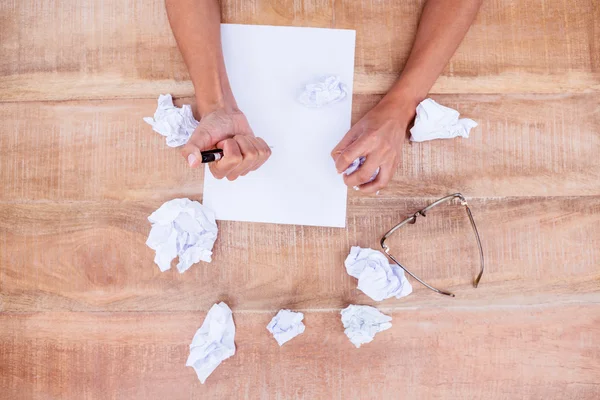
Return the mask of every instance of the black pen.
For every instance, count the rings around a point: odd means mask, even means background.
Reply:
[[[220,160],[223,156],[223,150],[221,149],[214,149],[206,151],[201,151],[201,156],[202,158],[201,162],[204,163],[214,162]],[[274,147],[272,146],[268,146],[272,149]]]
[[[223,156],[223,150],[221,149],[212,149],[214,150],[202,151],[201,150],[202,163],[207,163],[216,161],[220,160]]]

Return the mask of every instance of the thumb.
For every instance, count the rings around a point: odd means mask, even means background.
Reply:
[[[187,143],[183,147],[181,151],[182,155],[187,161],[190,167],[195,168],[201,164],[201,151],[208,150],[214,148],[215,144],[212,137],[208,131],[200,127],[195,130]]]

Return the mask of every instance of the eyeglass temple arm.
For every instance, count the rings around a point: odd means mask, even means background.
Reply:
[[[483,274],[485,266],[484,265],[484,257],[480,238],[472,213],[464,196],[460,193],[455,193],[444,197],[436,201],[417,213],[425,216],[425,212],[434,207],[442,203],[453,199],[458,198],[463,206],[464,206],[469,219],[473,230],[476,237],[477,244],[480,257],[480,271],[478,275],[473,284],[475,288],[477,288]]]
[[[389,254],[387,246],[384,249],[388,257],[389,257],[408,274],[423,285],[431,290],[440,294],[449,296],[451,297],[455,297],[455,294],[454,294],[450,292],[438,289],[430,285],[425,282],[408,270],[401,264],[390,254]]]
[[[464,205],[470,221],[472,227],[476,237],[480,258],[480,271],[478,275],[473,284],[476,289],[480,281],[484,272],[485,265],[484,264],[484,257],[480,237],[476,226],[470,209],[465,200],[462,205]]]
[[[477,277],[474,282],[474,287],[477,288],[484,271],[484,257],[480,237],[470,209],[464,196],[460,193],[454,193],[454,194],[446,196],[436,201],[395,226],[386,233],[381,240],[380,243],[386,254],[390,258],[407,273],[416,280],[431,290],[444,295],[455,297],[453,293],[438,289],[428,284],[409,271],[392,256],[389,252],[389,247],[385,244],[385,240],[396,230],[407,223],[415,223],[416,221],[417,215],[425,216],[427,211],[440,204],[458,197],[463,205],[464,205],[472,227],[476,237],[480,258],[481,269]]]

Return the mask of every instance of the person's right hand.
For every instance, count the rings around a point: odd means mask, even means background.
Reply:
[[[227,111],[219,109],[204,116],[188,141],[182,149],[182,154],[192,168],[198,167],[201,163],[201,151],[218,148],[223,150],[223,157],[219,160],[208,164],[214,178],[221,179],[225,177],[229,180],[234,180],[240,176],[244,176],[249,172],[255,170],[265,163],[271,154],[270,148],[263,139],[255,136],[244,114],[240,111]]]

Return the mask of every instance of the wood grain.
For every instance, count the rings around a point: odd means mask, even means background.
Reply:
[[[178,150],[166,146],[164,137],[154,132],[151,127],[141,119],[145,116],[153,116],[157,100],[140,101],[101,101],[46,103],[12,103],[0,105],[0,118],[6,122],[0,129],[0,146],[3,150],[0,161],[1,200],[45,200],[144,199],[153,198],[166,199],[202,192],[202,170],[189,168]]]
[[[173,93],[180,104],[188,101],[193,89],[168,25],[163,1],[122,0],[0,1],[0,375],[0,399],[239,399],[600,399],[600,134],[600,4],[595,0],[486,0],[469,34],[433,88],[433,98],[480,123],[469,139],[405,145],[395,180],[377,198],[350,192],[347,229],[222,222],[212,264],[197,264],[185,273],[159,271],[145,242],[150,226],[145,218],[165,201],[178,197],[202,198],[202,170],[189,170],[177,149],[171,149],[141,119],[153,114],[158,93]],[[354,123],[375,105],[400,73],[410,50],[423,1],[263,0],[222,0],[224,22],[357,29],[353,109]],[[463,209],[449,204],[399,232],[392,242],[393,253],[428,283],[455,291],[456,299],[438,296],[414,282],[414,294],[402,300],[392,299],[376,304],[356,289],[356,280],[347,275],[342,262],[352,245],[377,248],[380,236],[394,224],[436,198],[459,190],[468,197],[483,241],[487,269],[479,289],[470,285],[478,270],[477,248]],[[225,361],[203,386],[185,364],[189,344],[211,304],[223,300],[232,306],[237,327],[237,355]],[[357,351],[343,334],[338,311],[350,303],[375,305],[393,317],[393,327]],[[305,310],[307,331],[280,349],[264,328],[280,307]]]
[[[285,307],[302,308],[338,308],[346,302],[373,303],[356,288],[356,280],[347,275],[343,263],[352,245],[376,248],[382,234],[409,214],[425,206],[432,199],[364,198],[353,197],[350,202],[347,229],[222,222],[212,264],[200,263],[181,275],[174,269],[162,274],[153,262],[154,253],[144,245],[151,225],[145,219],[161,202],[101,202],[0,204],[0,232],[4,233],[0,246],[0,292],[4,311],[40,311],[61,310],[98,311],[207,310],[217,298],[226,298],[233,307],[246,310],[274,310]],[[395,254],[430,284],[456,291],[457,299],[443,298],[414,283],[415,293],[404,300],[390,299],[381,305],[408,307],[432,305],[551,303],[569,298],[572,293],[586,294],[590,301],[600,301],[600,196],[592,197],[471,200],[471,204],[484,245],[487,268],[481,288],[475,289],[470,285],[479,270],[478,253],[468,220],[460,205],[449,206],[401,232],[390,242]]]
[[[191,398],[214,399],[378,399],[419,398],[435,399],[472,398],[592,400],[599,397],[600,354],[597,344],[600,339],[600,305],[590,304],[550,307],[522,307],[485,310],[473,309],[449,310],[407,310],[391,312],[393,328],[377,335],[374,341],[357,349],[345,337],[338,312],[310,312],[305,315],[306,332],[280,348],[265,328],[273,313],[235,313],[237,354],[221,364],[202,386],[193,370],[185,367],[191,338],[204,319],[204,313],[67,313],[5,314],[0,316],[0,384],[6,397],[14,400],[35,398],[56,399],[187,399]]]
[[[594,0],[564,2],[538,0],[523,2],[507,0],[484,1],[476,20],[459,48],[432,89],[433,93],[564,93],[596,91],[600,90],[600,52],[597,47],[600,42],[600,8]],[[422,1],[418,0],[399,2],[388,0],[376,2],[335,2],[335,28],[357,29],[356,61],[354,91],[360,93],[385,93],[395,80],[406,62],[415,34]]]
[[[159,93],[169,92],[181,96],[193,95],[191,83],[169,28],[163,2],[134,0],[91,0],[84,3],[10,1],[0,4],[0,101],[64,100],[110,98],[153,98]],[[594,0],[538,0],[527,2],[512,0],[484,2],[477,20],[461,47],[433,88],[433,93],[575,93],[600,91],[599,8]],[[297,1],[226,1],[223,10],[224,22],[234,23],[329,27],[357,29],[355,93],[384,93],[399,74],[410,50],[423,0],[363,2],[327,1],[323,0]]]
[[[444,141],[404,145],[401,163],[391,184],[383,193],[389,196],[411,197],[438,196],[457,191],[476,197],[517,196],[567,196],[600,194],[600,163],[596,162],[600,149],[600,97],[590,94],[565,96],[551,95],[437,95],[435,99],[462,112],[464,116],[476,119],[479,123],[468,140]],[[203,183],[201,170],[190,170],[177,149],[168,148],[161,136],[155,133],[141,118],[154,114],[155,100],[107,100],[48,103],[0,103],[0,149],[0,201],[47,200],[136,200],[153,199],[165,201],[174,197],[201,196]],[[358,120],[379,100],[379,96],[357,95],[354,99],[354,121]],[[190,98],[178,99],[179,104],[190,102]]]

